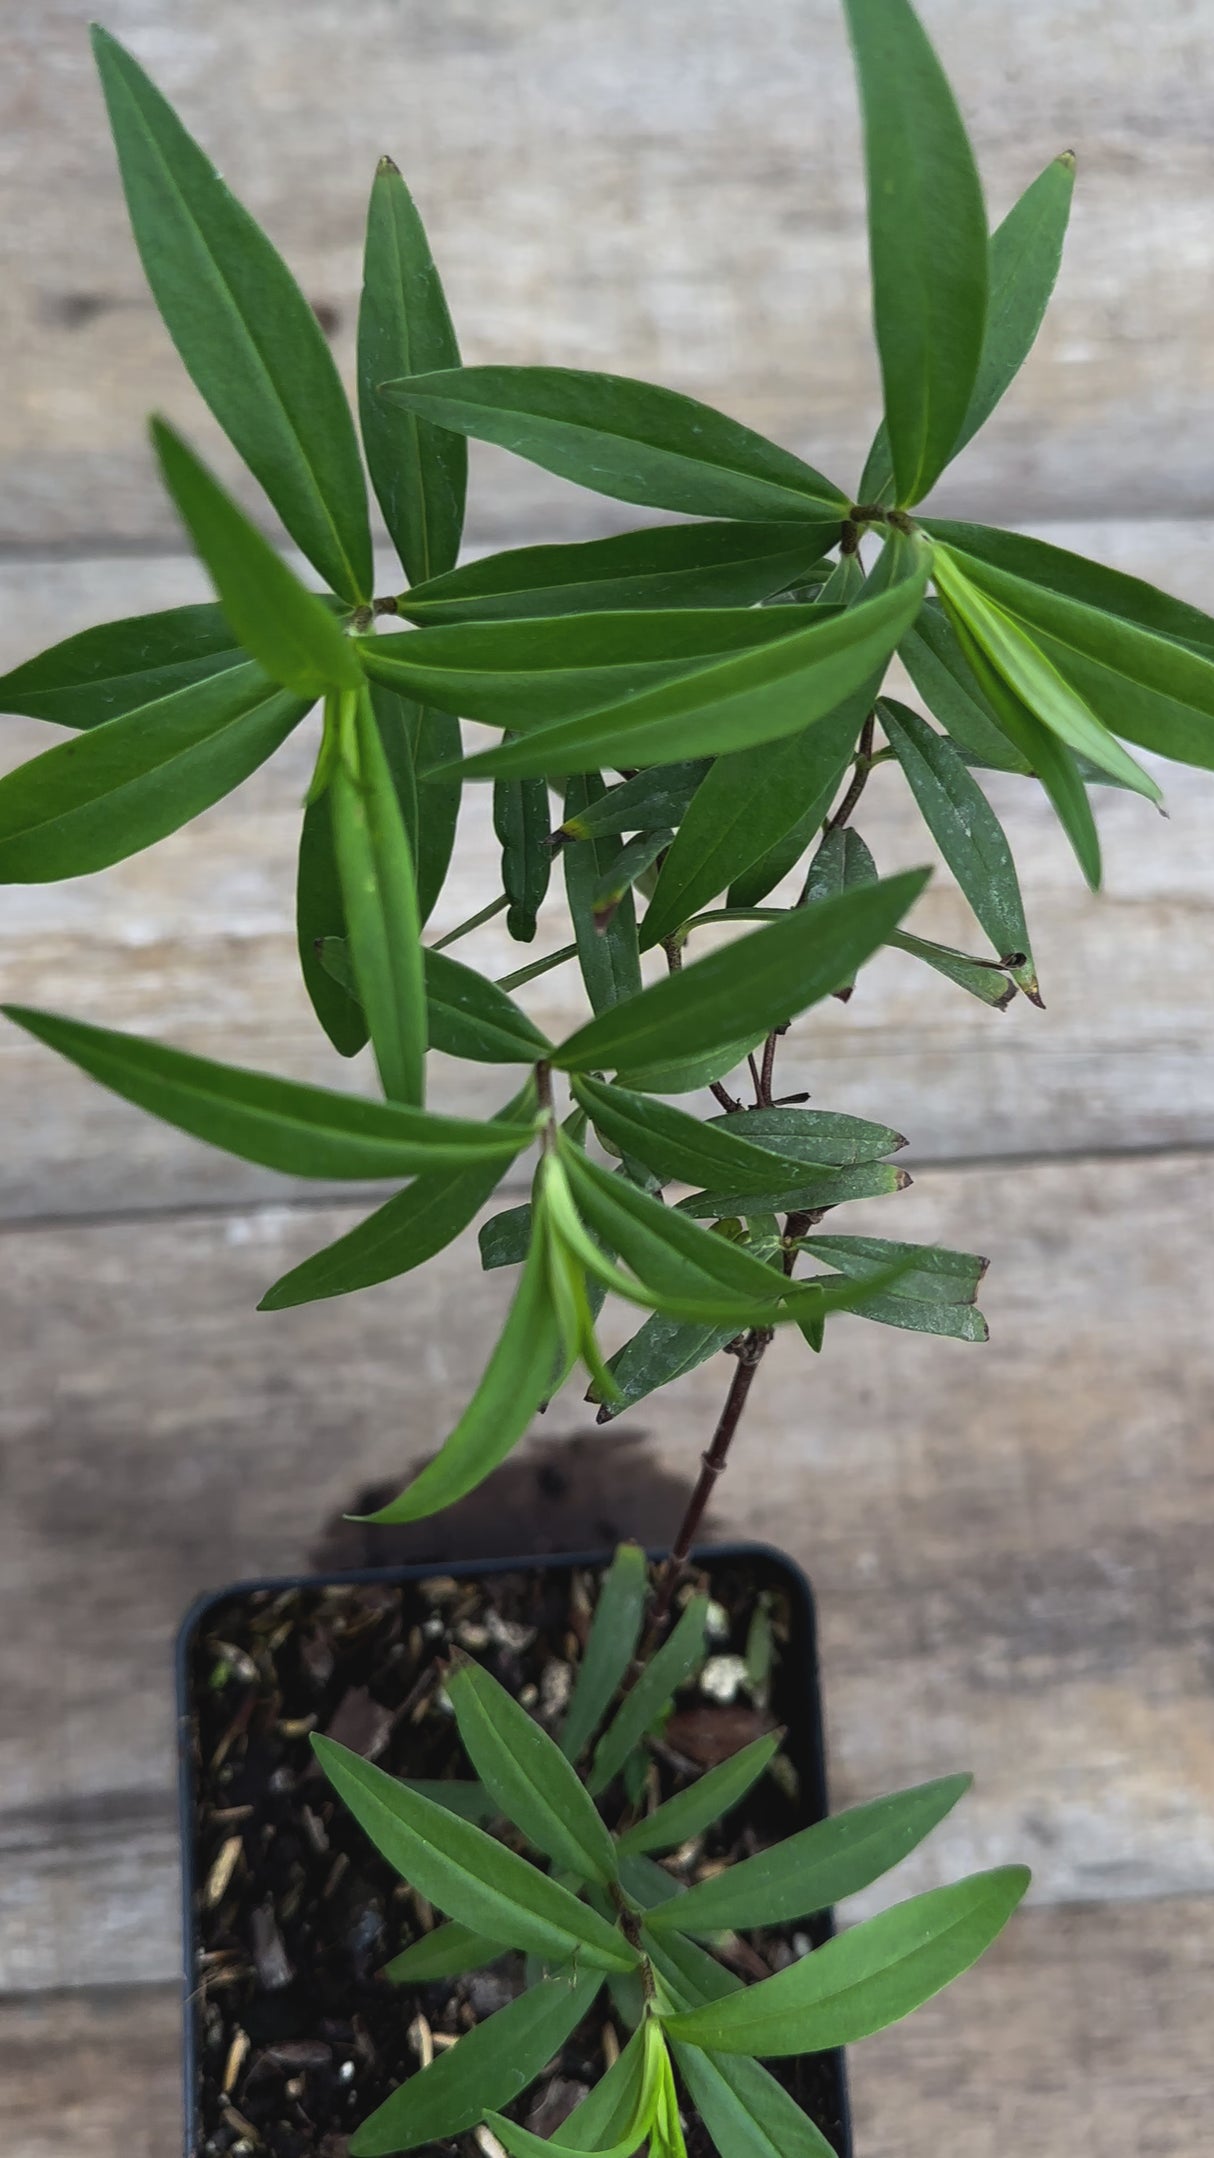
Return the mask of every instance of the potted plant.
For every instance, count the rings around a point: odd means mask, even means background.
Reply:
[[[960,1795],[956,1777],[817,1824],[813,1724],[795,1682],[809,1623],[794,1582],[760,1555],[716,1562],[707,1592],[688,1561],[774,1329],[795,1328],[815,1355],[836,1313],[976,1342],[981,1258],[821,1227],[836,1205],[900,1188],[896,1132],[777,1091],[782,1034],[887,945],[995,1008],[1040,995],[1015,867],[980,778],[992,767],[1043,786],[1092,885],[1101,871],[1092,789],[1161,790],[1124,743],[1209,765],[1214,622],[1142,583],[1018,534],[939,520],[921,503],[1003,394],[1031,346],[1058,271],[1074,175],[1069,155],[1049,163],[993,233],[959,111],[908,0],[845,0],[864,113],[874,314],[885,414],[854,496],[787,451],[691,398],[616,376],[542,367],[463,367],[417,210],[388,160],[373,185],[358,342],[362,452],[408,588],[375,593],[367,496],[355,425],[319,328],[287,270],[133,59],[104,31],[94,37],[136,240],[158,305],[197,386],[322,584],[303,583],[174,431],[152,425],[162,472],[219,600],[73,636],[7,676],[4,704],[77,730],[0,784],[0,875],[31,882],[97,870],[179,828],[261,764],[318,703],[324,716],[299,847],[299,955],[317,1018],[344,1057],[370,1043],[380,1095],[308,1087],[39,1010],[9,1016],[122,1096],[206,1141],[295,1176],[409,1180],[362,1224],[268,1290],[270,1311],[405,1276],[473,1224],[513,1162],[536,1154],[530,1204],[497,1211],[480,1230],[483,1265],[520,1270],[503,1330],[457,1427],[377,1520],[406,1523],[443,1511],[489,1476],[580,1363],[603,1422],[713,1354],[731,1359],[726,1398],[672,1549],[651,1572],[634,1546],[602,1566],[260,1588],[202,1615],[191,1636],[204,1776],[258,1768],[326,1869],[304,1936],[316,1973],[333,1971],[327,1904],[347,1971],[385,1944],[339,1890],[374,1845],[402,1880],[390,1963],[414,2010],[390,2063],[352,2011],[348,2060],[326,2039],[231,2031],[200,2148],[369,2153],[435,2146],[506,2150],[809,2153],[845,2146],[842,2116],[819,2125],[762,2063],[819,2055],[904,2015],[982,1953],[1026,1888],[1013,1866],[931,1891],[831,1938],[821,1914],[897,1861]],[[597,491],[686,521],[459,564],[467,436],[494,442]],[[879,877],[854,821],[877,765],[899,767],[988,948],[950,950],[903,926],[928,872]],[[789,1766],[766,1723],[713,1760],[671,1737],[717,1631],[726,1678],[796,1723]],[[491,782],[499,846],[480,913],[435,943],[422,936],[447,872],[462,785]],[[209,1783],[202,1908],[234,1910],[284,1822]],[[448,948],[496,913],[525,944],[560,863],[571,940],[496,982]],[[428,1048],[489,1067],[504,1101],[484,1122],[425,1105]],[[545,1037],[516,994],[548,967],[577,963],[591,1014],[560,1042]],[[262,1999],[290,1991],[282,1916],[309,1868],[269,1889],[248,1920]],[[372,2059],[387,2095],[361,2126],[313,2098]],[[578,2102],[526,2122],[516,2101],[558,2054]],[[240,2109],[268,2061],[290,2100],[273,2134]],[[644,1314],[630,1340],[606,1356],[595,1323],[608,1293]],[[206,2005],[226,1985],[222,1947],[190,1974]],[[897,653],[930,719],[885,689]],[[380,1691],[344,1665],[340,1701],[325,1692],[351,1642]],[[441,2022],[417,2006],[424,1986],[444,1987]],[[465,748],[461,718],[497,731]]]

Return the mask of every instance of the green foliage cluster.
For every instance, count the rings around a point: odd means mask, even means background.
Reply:
[[[961,114],[909,0],[844,0],[863,105],[874,317],[885,410],[855,497],[793,453],[688,396],[611,374],[540,366],[464,366],[417,208],[390,160],[376,173],[368,215],[355,419],[316,320],[283,262],[135,60],[104,30],[93,35],[136,242],[158,307],[194,382],[320,583],[303,582],[174,430],[154,422],[155,455],[217,599],[72,635],[0,680],[0,704],[73,731],[0,783],[0,879],[36,882],[99,871],[172,833],[240,784],[320,705],[320,751],[302,815],[297,898],[299,963],[319,1023],[343,1058],[371,1046],[379,1093],[311,1087],[38,1010],[9,1016],[116,1093],[204,1141],[291,1176],[402,1180],[385,1205],[269,1289],[263,1308],[283,1309],[404,1276],[467,1229],[515,1162],[538,1149],[530,1202],[496,1214],[481,1231],[484,1266],[518,1266],[515,1298],[472,1400],[432,1461],[379,1519],[410,1521],[458,1500],[501,1462],[539,1408],[580,1363],[604,1421],[723,1348],[745,1346],[751,1368],[773,1328],[794,1327],[815,1353],[834,1314],[980,1342],[979,1257],[819,1228],[836,1205],[901,1188],[893,1129],[775,1096],[771,1077],[781,1034],[889,947],[994,1008],[1041,995],[1016,869],[983,775],[1017,775],[1044,788],[1091,885],[1101,876],[1094,788],[1160,792],[1133,748],[1207,767],[1214,763],[1214,621],[1135,580],[1019,534],[938,519],[923,498],[998,403],[1032,346],[1059,268],[1075,173],[1069,153],[1048,164],[992,232]],[[561,1755],[471,1671],[452,1685],[463,1734],[495,1803],[560,1870],[550,1877],[330,1748],[325,1765],[377,1838],[467,1934],[530,1948],[552,1971],[519,2006],[461,2043],[460,2060],[546,2057],[605,1973],[646,1979],[636,2040],[575,2125],[587,2148],[680,2148],[670,2058],[723,2150],[813,2150],[750,2056],[833,2042],[902,2012],[979,1949],[1020,1891],[1019,1875],[962,1885],[858,1930],[745,1993],[693,1944],[696,1927],[819,1907],[850,1881],[836,1823],[768,1864],[766,1903],[746,1875],[661,1913],[635,1836],[612,1846],[593,1803],[658,1713],[648,1685],[678,1632],[631,1691],[581,1783],[570,1770],[605,1702]],[[495,444],[601,494],[681,519],[576,545],[527,547],[460,564],[468,437]],[[881,876],[853,818],[876,765],[897,766],[975,921],[976,952],[942,947],[905,926],[927,871]],[[490,783],[500,859],[473,920],[424,943],[451,862],[463,786]],[[447,948],[496,914],[521,943],[559,902],[570,926],[560,947],[496,982]],[[426,1106],[429,1049],[500,1070],[504,1106],[483,1122]],[[551,1042],[514,995],[552,965],[577,964],[591,1016]],[[377,597],[365,466],[408,584]],[[609,1292],[644,1314],[631,1340],[605,1357],[595,1319]],[[441,2061],[399,2099],[422,2113],[456,2074]],[[885,693],[898,654],[929,717]],[[756,1102],[745,1110],[722,1082],[749,1058]],[[677,1103],[708,1086],[722,1112],[703,1117]],[[700,925],[740,926],[700,951]],[[461,721],[493,731],[465,748]],[[535,2144],[499,2123],[511,2152]]]

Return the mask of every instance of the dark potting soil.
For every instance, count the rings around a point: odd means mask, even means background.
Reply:
[[[455,1648],[474,1657],[545,1723],[558,1724],[584,1642],[598,1580],[561,1564],[541,1570],[246,1592],[210,1603],[195,1626],[188,1652],[194,1817],[194,1956],[198,2123],[195,2158],[344,2158],[350,2132],[427,2059],[523,1989],[523,1957],[509,1954],[480,1974],[414,1987],[394,1987],[376,1975],[387,1961],[436,1922],[435,1914],[379,1857],[317,1768],[308,1741],[312,1730],[325,1732],[397,1775],[431,1779],[472,1774],[440,1686],[445,1662]],[[817,1816],[820,1775],[813,1734],[806,1730],[807,1657],[800,1604],[777,1562],[754,1554],[712,1560],[707,1569],[721,1627],[712,1656],[739,1657],[760,1599],[771,1620],[774,1654],[769,1691],[744,1684],[722,1699],[738,1669],[720,1663],[680,1695],[649,1770],[654,1799],[666,1797],[777,1723],[791,1727],[779,1761],[734,1813],[670,1870],[685,1881],[777,1841]],[[512,2111],[535,2133],[552,2134],[626,2039],[605,1991],[549,2068]],[[843,2149],[839,2080],[830,2056],[774,2063],[772,2068],[838,2149]],[[739,1937],[727,1959],[742,1977],[764,1977],[825,1936],[813,1923]],[[714,2147],[690,2107],[685,2112],[689,2158],[711,2158]],[[481,2158],[472,2132],[428,2148],[438,2158]],[[609,1826],[627,1802],[617,1787],[604,1804]]]

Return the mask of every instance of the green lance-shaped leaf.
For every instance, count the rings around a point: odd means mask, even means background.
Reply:
[[[602,1721],[635,1656],[647,1599],[647,1566],[644,1552],[635,1543],[619,1545],[605,1574],[559,1738],[560,1750],[567,1761],[575,1762]]]
[[[454,1673],[447,1686],[464,1746],[480,1779],[496,1799],[502,1811],[534,1847],[576,1877],[609,1886],[618,1878],[613,1841],[593,1802],[562,1750],[489,1673],[473,1663],[465,1663]]]
[[[366,689],[341,698],[336,721],[340,742],[330,784],[335,845],[352,969],[385,1095],[390,1100],[418,1105],[424,1100],[427,1009],[413,864],[397,796]]]
[[[316,1735],[311,1742],[325,1774],[387,1862],[433,1904],[488,1938],[563,1964],[575,1955],[605,1971],[635,1969],[639,1957],[620,1931],[557,1882],[473,1824],[432,1803],[335,1741]]]
[[[689,807],[663,866],[641,928],[642,947],[654,946],[719,894],[728,890],[810,813],[824,814],[854,747],[872,700],[868,683],[833,714],[781,740],[717,758]]]
[[[478,1241],[482,1268],[486,1271],[523,1263],[527,1256],[532,1237],[533,1210],[529,1201],[494,1214],[478,1231]]]
[[[463,523],[467,468],[466,439],[385,404],[378,386],[403,371],[422,373],[458,365],[458,346],[440,280],[416,204],[392,159],[381,158],[369,200],[358,328],[359,417],[370,476],[388,530],[410,582],[416,583],[452,569],[457,558]]]
[[[535,1063],[550,1047],[543,1033],[497,983],[442,952],[426,949],[423,958],[431,1045],[447,1054],[486,1063]]]
[[[618,1843],[621,1854],[669,1850],[701,1834],[736,1806],[762,1774],[781,1744],[781,1734],[775,1731],[760,1738],[703,1775],[687,1789],[661,1804],[654,1812],[624,1832]]]
[[[803,520],[817,526],[845,515],[847,498],[804,461],[722,414],[680,393],[625,377],[556,367],[485,366],[450,370],[385,384],[385,398],[438,424],[495,444],[604,495],[649,506],[716,518]]]
[[[917,1896],[841,1934],[779,1974],[724,2000],[664,2019],[671,2037],[718,2051],[768,2058],[826,2050],[875,2033],[912,2012],[972,1965],[1002,1929],[1024,1894],[1030,1879],[1027,1868],[1010,1865]]]
[[[842,1168],[875,1162],[906,1147],[906,1138],[891,1128],[846,1114],[793,1106],[779,1106],[709,1119],[714,1128],[725,1127],[791,1160],[816,1160]]]
[[[642,1162],[664,1181],[675,1178],[692,1185],[729,1182],[739,1190],[769,1191],[780,1177],[794,1177],[801,1168],[816,1174],[826,1166],[810,1156],[798,1163],[785,1154],[770,1151],[743,1136],[745,1117],[706,1123],[652,1097],[587,1077],[574,1078],[573,1094],[600,1132],[626,1155]]]
[[[1024,705],[1068,747],[1156,804],[1162,799],[1157,782],[1132,759],[1083,699],[1040,648],[1030,625],[1024,625],[975,583],[962,560],[948,548],[936,546],[934,580],[952,614],[960,617],[996,672]]]
[[[1032,770],[1031,760],[1004,732],[983,693],[940,602],[931,599],[924,604],[914,626],[899,647],[899,654],[920,696],[970,763],[1026,775]]]
[[[460,720],[448,711],[414,703],[410,709],[410,729],[419,804],[419,830],[416,866],[419,910],[423,924],[428,921],[445,882],[454,846],[463,784],[455,766],[461,750]]]
[[[630,832],[644,832],[678,826],[711,764],[705,758],[639,772],[630,780],[607,788],[560,824],[558,835],[561,839],[578,840]]]
[[[614,860],[600,876],[592,892],[592,912],[594,924],[601,935],[608,927],[623,899],[668,849],[674,836],[673,831],[667,828],[639,834],[620,849]]]
[[[784,1024],[838,987],[887,937],[922,890],[929,873],[914,870],[784,917],[706,956],[590,1021],[555,1051],[553,1061],[563,1069],[582,1072],[605,1068],[633,1068],[662,1059],[703,1054],[748,1032],[756,1034]]]
[[[1137,622],[1111,615],[1104,607],[1075,599],[978,557],[960,556],[966,579],[1003,618],[1014,622],[1101,723],[1134,741],[1181,762],[1214,768],[1214,653],[1197,651]],[[1128,757],[1129,773],[1079,740],[1068,737],[1076,748],[1114,776],[1156,799],[1157,791]]]
[[[604,878],[612,873],[623,852],[620,840],[612,834],[597,834],[563,848],[565,886],[583,983],[593,1011],[604,1012],[639,995],[642,987],[635,908],[632,890],[626,887],[603,930],[595,915],[596,894]],[[596,772],[573,776],[566,789],[564,812],[566,823],[575,823],[603,797],[603,781]]]
[[[640,2023],[620,2055],[561,2126],[557,2141],[546,2146],[550,2150],[580,2146],[601,2155],[610,2149],[613,2141],[623,2141],[638,2118],[644,2120],[651,2082],[652,2038],[645,2019]],[[626,2145],[625,2158],[632,2158],[641,2138],[640,2134],[631,2145]]]
[[[535,1236],[501,1334],[467,1409],[437,1454],[394,1501],[367,1518],[380,1524],[420,1520],[450,1505],[476,1487],[503,1461],[523,1434],[533,1414],[552,1391],[552,1378],[561,1345],[561,1331],[551,1298],[545,1237]]]
[[[759,1028],[710,1052],[687,1058],[667,1057],[620,1071],[621,1080],[635,1089],[663,1095],[691,1094],[722,1079],[742,1065],[748,1053],[755,1051],[767,1030]]]
[[[551,2158],[552,2153],[567,2153],[569,2158],[633,2158],[650,2124],[640,2116],[628,2129],[623,2138],[609,2145],[595,2144],[592,2151],[585,2146],[567,2141],[571,2121],[566,2121],[559,2137],[550,2138],[537,2135],[490,2108],[486,2115],[486,2123],[509,2158]]]
[[[463,769],[472,776],[533,775],[552,776],[610,765],[639,766],[728,751],[778,739],[825,717],[879,673],[915,617],[925,588],[922,550],[917,548],[915,573],[891,588],[838,614],[814,607],[803,611],[813,618],[788,637],[696,667],[696,671],[637,692],[626,701],[546,725],[518,740],[468,759]],[[799,609],[751,610],[761,620],[785,620]]]
[[[462,1819],[472,1821],[482,1826],[489,1826],[501,1817],[496,1803],[479,1782],[465,1779],[446,1778],[442,1779],[409,1779],[409,1788],[419,1795],[455,1814]]]
[[[1000,957],[1008,961],[1012,979],[1035,1001],[1041,1001],[1016,869],[1004,830],[957,750],[905,704],[884,698],[879,708],[882,725],[933,837],[973,912]]]
[[[988,289],[988,232],[981,185],[963,121],[934,50],[907,0],[845,0],[863,107],[874,322],[882,369],[885,411],[898,502],[909,506],[925,496],[948,462],[969,411],[983,351]]]
[[[349,2138],[349,2158],[390,2158],[390,2154],[433,2147],[477,2125],[490,2109],[512,2102],[537,2078],[591,2008],[602,1983],[602,1972],[581,1959],[569,1968],[546,1977],[460,2038],[457,2045],[440,2052],[428,2068],[407,2078]]]
[[[1047,591],[1209,656],[1214,656],[1214,617],[1142,580],[1035,537],[975,524],[948,522],[931,518],[931,533],[967,557],[1038,586]]]
[[[870,851],[860,835],[850,826],[837,826],[826,831],[810,863],[799,902],[801,906],[817,905],[854,891],[875,886],[878,881],[876,866]],[[838,985],[834,993],[846,1002],[854,988],[856,978],[853,974]]]
[[[530,1124],[478,1123],[434,1114],[404,1105],[342,1094],[201,1058],[144,1039],[29,1008],[3,1006],[7,1016],[117,1094],[171,1124],[234,1155],[292,1175],[329,1179],[386,1178],[437,1169],[465,1169],[479,1162],[505,1164],[532,1141]]]
[[[356,1056],[368,1039],[365,1016],[350,988],[339,983],[324,957],[324,950],[335,938],[345,940],[347,928],[334,840],[332,796],[328,788],[305,803],[299,843],[295,894],[297,951],[302,975],[311,1006],[332,1046],[344,1057]]]
[[[710,1188],[677,1201],[676,1212],[698,1219],[728,1218],[736,1215],[809,1210],[837,1205],[858,1199],[892,1194],[907,1188],[912,1180],[907,1172],[891,1164],[871,1163],[849,1168],[822,1167],[815,1171],[788,1163],[783,1180],[758,1193],[727,1188]]]
[[[690,2098],[718,2150],[728,2152],[731,2158],[833,2158],[834,2147],[785,2089],[759,2062],[739,2056],[713,2056],[697,2046],[674,2044],[674,2057]]]
[[[886,1293],[861,1307],[860,1317],[902,1329],[982,1343],[990,1337],[984,1316],[973,1307],[988,1261],[975,1255],[866,1238],[810,1235],[801,1240],[801,1248],[843,1273],[859,1279],[897,1256],[914,1257],[914,1266]]]
[[[222,609],[214,603],[185,606],[96,626],[68,637],[0,678],[0,708],[76,729],[88,729],[158,702],[196,683],[248,666]]]
[[[552,866],[547,789],[541,780],[504,780],[495,783],[493,808],[495,832],[501,847],[501,882],[509,903],[506,918],[507,933],[516,941],[531,942],[535,936],[538,910],[548,889]]]
[[[593,1797],[602,1793],[623,1767],[626,1760],[666,1710],[677,1691],[699,1667],[703,1660],[709,1600],[704,1594],[690,1599],[668,1639],[647,1662],[596,1746],[586,1778],[587,1789]]]
[[[334,590],[353,603],[370,599],[372,568],[366,494],[353,422],[338,375],[315,315],[277,253],[134,59],[109,33],[94,24],[91,33],[137,247],[159,311],[194,383],[241,456],[261,483],[291,536]]]
[[[836,796],[855,745],[851,719],[857,706],[871,708],[874,686],[871,682],[817,727],[824,748],[834,734],[837,755],[824,763],[822,789],[814,795],[786,833],[728,885],[727,906],[740,909],[759,906],[784,877],[800,862],[818,834]]]
[[[309,699],[274,687],[254,663],[200,679],[52,747],[0,780],[0,882],[42,882],[91,873],[144,849],[191,820],[235,788],[273,754],[309,710]]]
[[[506,1952],[503,1945],[453,1920],[422,1936],[384,1966],[379,1975],[389,1983],[419,1985],[480,1970]]]
[[[598,1405],[597,1423],[605,1423],[653,1392],[698,1367],[734,1337],[737,1327],[698,1323],[674,1319],[657,1310],[647,1318],[634,1336],[607,1361],[618,1399]]]
[[[731,1929],[777,1925],[806,1918],[863,1889],[900,1862],[949,1813],[970,1786],[969,1776],[949,1777],[861,1805],[818,1823],[698,1884],[650,1914],[647,1926],[657,1934],[670,1930],[702,1936]]]
[[[330,688],[357,688],[364,679],[356,652],[322,598],[308,591],[177,434],[163,420],[152,421],[152,437],[166,485],[217,590],[222,607],[237,638],[274,681],[312,700]]]
[[[892,947],[918,959],[992,1009],[1005,1011],[1016,995],[1016,986],[994,962],[987,961],[935,942],[896,932],[889,941]]]
[[[603,609],[749,607],[786,588],[809,570],[838,532],[838,520],[817,524],[714,522],[650,527],[588,542],[521,548],[486,557],[414,586],[397,601],[397,612],[418,624],[579,613]]]

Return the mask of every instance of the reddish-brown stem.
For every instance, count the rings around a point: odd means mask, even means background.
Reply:
[[[644,1657],[651,1653],[664,1628],[675,1592],[714,1489],[724,1469],[759,1364],[772,1337],[769,1329],[751,1329],[737,1342],[735,1370],[709,1447],[702,1457],[701,1470],[670,1553],[658,1579],[657,1590]]]
[[[845,826],[850,819],[861,798],[869,775],[875,728],[874,715],[870,713],[860,734],[852,779],[839,807],[826,822],[825,831],[830,832]]]

